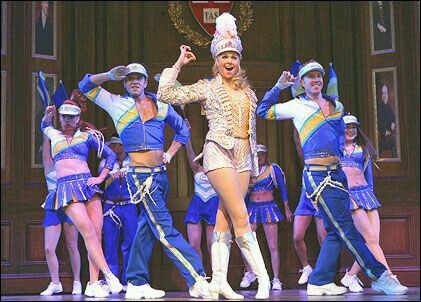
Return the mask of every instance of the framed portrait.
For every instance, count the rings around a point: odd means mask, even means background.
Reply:
[[[7,52],[7,35],[8,29],[7,10],[7,5],[8,5],[7,1],[2,1],[1,4],[1,55],[5,55]]]
[[[6,80],[6,71],[1,71],[1,140],[0,144],[1,148],[1,169],[6,169],[6,144],[7,136],[6,138],[7,128],[6,122],[7,114],[7,110],[6,101],[7,103],[6,89],[7,85]]]
[[[38,84],[38,77],[37,73],[32,73],[32,112],[31,137],[31,168],[43,168],[42,157],[42,153],[43,135],[41,129],[41,121],[44,115],[45,110],[45,106],[40,95],[37,88]],[[57,76],[53,74],[44,73],[45,77],[45,81],[47,90],[50,94],[56,90],[56,80]]]
[[[377,159],[380,161],[401,161],[400,138],[399,131],[400,127],[399,123],[398,100],[398,93],[396,67],[389,67],[391,68],[373,69],[372,72],[372,76],[375,116],[375,142],[377,154]]]
[[[54,1],[32,1],[32,56],[38,58],[52,59],[57,60],[57,3]]]
[[[395,29],[394,24],[393,1],[369,1],[370,23],[370,35],[371,53],[372,55],[392,52],[396,51],[395,44]]]

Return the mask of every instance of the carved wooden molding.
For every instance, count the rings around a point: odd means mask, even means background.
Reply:
[[[213,38],[201,34],[191,29],[191,28],[182,17],[183,9],[180,1],[169,1],[168,7],[168,11],[170,18],[178,32],[184,35],[187,40],[198,46],[207,47],[211,42]],[[241,1],[240,3],[237,30],[239,36],[246,31],[251,25],[253,21],[253,10],[251,1]]]

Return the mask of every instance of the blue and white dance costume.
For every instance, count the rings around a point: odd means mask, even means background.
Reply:
[[[51,147],[52,157],[55,163],[64,159],[78,159],[87,162],[90,149],[96,149],[99,157],[103,155],[106,159],[105,167],[111,170],[116,160],[116,154],[101,140],[97,131],[82,132],[79,128],[74,135],[70,143],[66,139],[66,137],[59,131],[52,127],[52,122],[46,123],[42,122],[41,128],[43,132],[51,141]],[[49,193],[45,202],[42,207],[48,210],[55,210],[66,207],[73,202],[87,202],[93,197],[95,193],[102,193],[97,185],[91,186],[87,186],[87,180],[92,177],[91,173],[82,173],[67,176],[57,179],[57,186],[56,190]]]
[[[359,208],[369,211],[381,207],[380,203],[375,196],[373,190],[373,176],[371,162],[371,160],[367,155],[366,158],[363,150],[361,146],[354,144],[354,148],[353,152],[349,155],[346,150],[342,147],[343,153],[342,151],[341,161],[342,167],[353,167],[357,168],[363,172],[367,183],[368,184],[364,186],[360,186],[349,188],[350,196],[350,210],[355,210]]]
[[[46,209],[43,223],[44,227],[46,227],[53,226],[61,224],[65,222],[71,225],[73,224],[69,217],[65,214],[62,208],[59,209],[55,211],[53,210],[48,210]],[[50,193],[55,191],[57,186],[57,181],[56,172],[53,166],[46,176],[46,182],[48,191],[50,198],[54,197],[53,192],[50,196]]]
[[[127,176],[132,202],[141,204],[137,230],[130,254],[126,277],[131,284],[137,286],[149,283],[150,279],[148,268],[152,253],[155,239],[159,240],[165,252],[186,280],[189,287],[204,276],[205,272],[200,257],[192,247],[174,227],[172,219],[166,205],[169,188],[166,167],[164,165],[155,167],[130,167]],[[106,90],[91,82],[88,74],[79,84],[80,90],[91,100],[109,113],[113,120],[126,152],[133,152],[145,150],[164,150],[164,128],[166,122],[175,132],[174,140],[184,145],[189,137],[189,131],[183,120],[171,106],[158,101],[155,94],[145,91],[145,95],[155,103],[158,112],[155,117],[145,122],[140,119],[134,99],[127,95],[123,96],[111,94]]]
[[[126,178],[122,176],[113,179],[112,175],[119,172],[127,172],[130,160],[127,155],[121,165],[117,160],[112,171],[108,175],[105,181],[105,188],[103,197],[104,205],[103,239],[104,245],[104,255],[107,263],[110,269],[115,276],[119,276],[119,249],[121,246],[122,261],[121,276],[120,280],[123,285],[127,285],[126,271],[131,248],[136,232],[138,215],[137,214],[137,208],[135,204],[131,203],[130,194],[128,190]],[[104,158],[99,165],[99,174],[102,171],[105,164]],[[121,234],[123,238],[120,242]]]
[[[323,242],[315,268],[309,278],[309,284],[322,285],[333,283],[336,272],[342,245],[344,244],[354,257],[366,275],[376,281],[386,269],[383,264],[377,261],[365,244],[361,236],[354,226],[349,207],[350,202],[346,177],[339,164],[329,166],[321,165],[305,165],[304,180],[307,193],[316,208],[319,203],[327,234]],[[284,103],[276,104],[281,92],[279,88],[275,86],[267,92],[257,108],[257,114],[265,119],[280,120],[292,119],[295,127],[298,131],[305,159],[333,156],[340,157],[340,140],[344,139],[345,124],[342,119],[344,112],[343,105],[336,99],[323,94],[323,98],[332,103],[334,109],[326,118],[319,105],[304,93],[292,100]]]
[[[251,189],[251,197],[253,192],[272,191],[276,188],[279,190],[280,198],[283,202],[288,202],[288,196],[285,183],[286,183],[284,174],[281,168],[276,163],[270,163],[262,167],[254,185]],[[254,201],[250,198],[248,205],[248,210],[249,220],[251,224],[258,223],[276,223],[284,219],[282,214],[276,204],[275,200],[264,202],[258,202]]]
[[[198,224],[203,220],[206,224],[211,225],[216,225],[216,216],[218,208],[219,202],[219,198],[216,192],[210,183],[208,178],[204,172],[197,172],[194,176],[194,195],[191,200],[188,208],[186,212],[184,223]]]

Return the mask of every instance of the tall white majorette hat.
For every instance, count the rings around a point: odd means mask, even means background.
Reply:
[[[229,51],[233,51],[239,54],[241,59],[241,53],[243,49],[240,38],[237,33],[237,27],[235,23],[236,20],[237,19],[230,14],[225,12],[216,18],[216,30],[211,45],[211,53],[214,60],[221,52]]]

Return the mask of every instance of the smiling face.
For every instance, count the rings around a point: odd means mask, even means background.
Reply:
[[[227,80],[231,80],[238,72],[240,67],[240,58],[239,54],[233,51],[226,51],[217,56],[216,61],[216,62],[218,69],[219,75],[220,73],[222,77]]]
[[[300,83],[303,87],[306,92],[312,95],[318,95],[321,93],[323,86],[323,76],[321,72],[317,70],[312,70],[314,71],[310,71],[304,75],[300,81]]]
[[[357,136],[357,125],[354,123],[350,123],[346,125],[345,136],[346,143],[347,142],[353,142],[353,141]]]
[[[127,75],[125,79],[123,80],[123,84],[128,93],[131,97],[136,98],[143,94],[144,90],[147,86],[147,80],[145,76],[141,74],[136,73],[132,73],[132,74]]]

